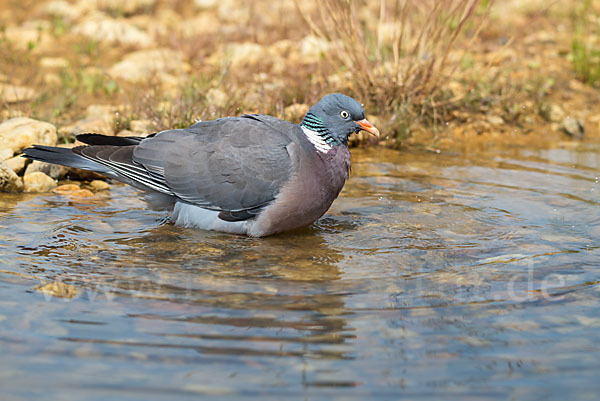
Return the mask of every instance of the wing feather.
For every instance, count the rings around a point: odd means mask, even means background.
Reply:
[[[269,116],[254,115],[235,118],[229,118],[197,123],[186,129],[164,131],[137,142],[137,137],[114,141],[117,146],[103,145],[112,141],[91,135],[83,138],[95,145],[74,148],[73,152],[109,168],[126,179],[143,187],[176,197],[183,201],[209,209],[220,211],[220,218],[230,221],[244,220],[255,216],[263,208],[275,199],[281,188],[293,174],[294,165],[286,148],[293,140],[298,126]]]

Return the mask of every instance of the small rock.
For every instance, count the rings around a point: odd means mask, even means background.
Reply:
[[[181,32],[184,38],[193,39],[198,36],[211,34],[216,32],[220,27],[214,24],[214,16],[210,13],[202,13],[199,15],[197,15],[191,18],[188,18],[181,21],[176,25]]]
[[[64,0],[53,0],[43,5],[41,10],[43,14],[60,17],[67,21],[73,21],[79,18],[83,10],[81,8],[74,5]]]
[[[69,169],[69,168],[61,165],[48,163],[36,160],[35,160],[30,164],[28,165],[25,171],[25,176],[31,174],[35,172],[41,172],[47,175],[56,180],[60,179],[66,175]]]
[[[71,196],[76,197],[81,197],[79,198],[88,197],[93,197],[94,195],[94,193],[87,189],[80,189],[71,193]]]
[[[315,63],[321,61],[327,54],[332,47],[332,44],[324,39],[319,38],[312,35],[307,35],[300,43],[300,52],[302,57],[302,61],[306,63]]]
[[[20,177],[8,166],[4,162],[0,162],[0,192],[18,192],[22,191],[23,187],[23,183]]]
[[[212,88],[207,91],[206,97],[209,103],[210,104],[216,107],[223,108],[228,104],[229,98],[226,93],[219,89]]]
[[[52,190],[53,193],[74,197],[90,197],[94,196],[93,192],[86,189],[81,189],[78,185],[74,184],[66,184],[57,187]]]
[[[163,48],[161,49],[143,50],[134,52],[127,55],[122,60],[111,67],[109,73],[112,77],[130,82],[145,82],[153,78],[160,78],[161,73],[165,76],[172,74],[179,75],[190,67],[184,61],[183,53],[169,49]]]
[[[62,298],[66,298],[70,299],[76,296],[78,292],[76,288],[72,285],[61,282],[52,282],[54,283],[42,284],[33,289],[37,291],[50,296],[54,296]]]
[[[6,84],[0,83],[0,102],[11,103],[17,103],[30,101],[34,99],[37,95],[35,90],[29,87]]]
[[[554,123],[558,123],[564,120],[566,114],[562,108],[557,104],[544,104],[540,106],[539,115],[543,117],[546,121]]]
[[[43,57],[42,59],[41,57],[39,64],[41,68],[52,69],[61,69],[68,68],[69,64],[68,60],[64,58],[60,57]]]
[[[38,171],[30,174],[26,174],[23,179],[24,187],[24,192],[31,193],[48,192],[57,186],[56,182],[50,177],[42,172]]]
[[[24,171],[25,165],[28,159],[25,158],[20,155],[19,155],[6,160],[5,161],[6,165],[12,169],[16,174],[20,174]]]
[[[62,195],[67,195],[72,193],[81,189],[79,185],[73,184],[64,184],[66,185],[61,185],[51,190],[54,194],[55,193]]]
[[[222,50],[215,53],[207,60],[214,65],[219,65],[223,63],[230,63],[232,68],[235,68],[243,66],[248,66],[257,64],[264,59],[266,52],[262,46],[256,43],[247,42],[243,43],[231,43],[225,46]]]
[[[147,10],[150,10],[156,4],[157,0],[129,0],[125,1],[121,0],[97,0],[97,4],[99,8],[115,13],[126,15],[130,15]]]
[[[577,119],[570,117],[566,117],[562,123],[562,130],[569,135],[575,138],[581,139],[584,135],[584,128],[582,124]]]
[[[48,72],[44,74],[43,79],[43,80],[46,85],[53,86],[58,86],[62,84],[62,80],[59,74],[52,72]]]
[[[97,191],[106,190],[110,189],[110,185],[106,182],[101,180],[94,180],[89,183],[89,184],[91,188]]]
[[[151,120],[133,120],[131,121],[130,122],[130,127],[134,134],[134,136],[138,134],[148,134],[154,131],[154,126]]]
[[[0,161],[3,161],[9,159],[13,156],[14,153],[12,149],[4,148],[2,149],[0,149]]]
[[[55,45],[55,41],[49,32],[50,24],[48,21],[32,20],[27,22],[20,26],[9,26],[4,29],[3,34],[3,38],[13,45],[17,50],[26,51],[30,51],[35,53],[44,52],[52,49]]]
[[[89,38],[105,44],[119,44],[128,46],[145,47],[150,47],[154,45],[154,40],[150,35],[124,20],[112,19],[101,13],[97,13],[86,19],[73,28],[73,33],[80,34]],[[127,2],[120,2],[124,4]]]
[[[46,122],[39,121],[24,117],[19,117],[4,121],[0,125],[0,143],[9,148],[15,153],[19,153],[24,149],[34,144],[51,146],[55,145],[57,140],[56,129],[53,125]]]
[[[69,126],[63,127],[59,129],[59,136],[62,138],[66,137],[69,138],[84,133],[99,133],[105,135],[114,135],[114,131],[113,126],[102,117],[87,117],[81,120],[80,120]]]
[[[196,7],[202,10],[211,9],[216,8],[219,3],[219,0],[194,0],[194,3]]]
[[[86,109],[86,117],[102,117],[106,118],[112,122],[114,118],[114,114],[119,111],[116,106],[103,104],[91,104]]]
[[[502,117],[495,115],[488,115],[487,117],[487,121],[493,126],[499,126],[504,124],[504,121]]]

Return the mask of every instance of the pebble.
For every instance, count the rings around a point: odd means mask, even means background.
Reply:
[[[55,193],[63,195],[67,195],[72,193],[81,189],[78,185],[74,184],[64,184],[66,185],[61,185],[53,189],[52,192]]]
[[[20,153],[22,150],[35,144],[52,146],[56,144],[57,140],[56,128],[51,124],[46,122],[40,121],[25,117],[17,117],[5,121],[0,124],[0,143],[5,147],[10,149],[15,153]]]
[[[20,177],[8,166],[4,162],[0,162],[0,192],[18,192],[22,191],[23,187],[23,183]]]
[[[12,103],[18,103],[30,101],[34,99],[37,95],[36,91],[33,88],[22,86],[7,84],[0,84],[0,101],[11,104]]]
[[[229,97],[226,93],[219,89],[215,88],[212,88],[208,90],[206,97],[209,103],[214,106],[219,108],[223,108],[227,105],[229,101]]]
[[[31,193],[39,193],[48,192],[57,186],[56,182],[52,178],[40,171],[37,171],[30,174],[25,175],[23,179],[24,188],[24,192]]]
[[[562,123],[562,130],[567,134],[573,137],[578,139],[583,138],[584,134],[584,128],[580,121],[572,117],[566,117]]]
[[[562,108],[562,107],[557,104],[550,103],[552,104],[547,104],[540,106],[540,114],[546,121],[554,123],[559,123],[564,119],[566,114]]]
[[[12,149],[4,148],[2,149],[0,149],[0,161],[3,161],[9,159],[13,156],[14,153]]]
[[[91,188],[97,191],[106,190],[110,189],[110,185],[106,182],[101,180],[94,180],[89,183],[89,184]]]
[[[61,282],[52,282],[54,283],[43,284],[33,288],[37,291],[50,296],[54,296],[62,298],[73,298],[77,293],[77,289],[72,285]]]
[[[499,126],[504,124],[504,121],[502,117],[495,115],[488,115],[487,117],[487,121],[493,126]]]
[[[154,131],[154,126],[151,120],[132,120],[131,122],[130,120],[130,125],[131,131],[132,131],[136,134],[146,134],[146,135]]]
[[[6,160],[5,161],[6,165],[13,170],[16,174],[20,174],[24,171],[25,167],[25,165],[28,159],[25,158],[20,155],[19,155]]]
[[[35,172],[41,172],[49,176],[54,179],[59,179],[65,176],[69,170],[69,168],[61,165],[48,163],[35,160],[26,167],[24,175],[28,175]]]
[[[122,60],[112,66],[109,70],[109,74],[114,78],[130,82],[145,82],[153,78],[169,80],[172,74],[180,75],[191,67],[185,63],[184,56],[181,52],[166,48],[158,48],[160,49],[142,50],[127,54]]]
[[[80,188],[79,185],[73,184],[64,184],[53,189],[52,192],[60,195],[64,195],[72,197],[77,197],[81,198],[86,197],[93,197],[94,193],[89,190]]]
[[[82,35],[104,44],[110,45],[121,44],[119,45],[142,47],[150,47],[154,45],[155,41],[149,34],[124,20],[112,19],[102,13],[94,13],[92,16],[84,20],[74,27],[73,33]]]
[[[92,116],[77,121],[69,126],[61,127],[58,131],[60,137],[73,137],[79,134],[86,133],[97,133],[105,135],[114,135],[114,130],[112,125],[103,116]]]
[[[64,58],[60,57],[43,57],[42,59],[41,57],[39,64],[41,68],[52,69],[61,69],[68,68],[69,64],[68,60]]]

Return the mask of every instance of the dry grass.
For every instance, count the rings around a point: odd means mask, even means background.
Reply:
[[[492,2],[479,0],[428,0],[420,2],[407,0],[380,0],[376,8],[356,1],[341,0],[323,0],[312,13],[305,10],[298,1],[298,8],[315,34],[335,44],[335,49],[330,60],[337,70],[341,67],[347,71],[352,83],[347,87],[362,99],[366,99],[377,108],[378,113],[388,115],[393,129],[396,111],[414,109],[408,105],[430,106],[432,97],[440,96],[443,85],[453,74],[461,63],[462,57],[454,52],[457,48],[468,49],[470,41],[476,37],[485,19]]]

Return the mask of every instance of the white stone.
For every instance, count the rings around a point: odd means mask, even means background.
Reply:
[[[209,9],[216,8],[219,3],[219,0],[194,0],[194,3],[197,8],[204,10]]]
[[[71,137],[79,134],[88,133],[97,133],[105,135],[114,135],[114,129],[112,123],[102,116],[92,116],[79,120],[68,126],[62,127],[58,130],[61,137]]]
[[[112,19],[101,13],[96,13],[91,17],[84,20],[73,28],[73,33],[82,35],[106,44],[119,44],[128,46],[145,47],[150,47],[154,45],[154,39],[147,33],[124,20],[118,19]]]
[[[29,87],[7,84],[0,83],[0,102],[10,103],[14,103],[25,102],[33,100],[37,95],[35,90]]]
[[[20,153],[22,150],[35,144],[52,146],[55,145],[57,140],[56,129],[52,124],[45,122],[35,120],[25,117],[19,117],[7,120],[0,124],[0,142],[2,146],[11,149],[15,153]]]
[[[41,11],[46,14],[61,17],[68,21],[72,21],[78,19],[81,15],[83,10],[79,7],[77,7],[64,0],[53,0],[43,5]]]
[[[39,63],[40,67],[48,69],[63,69],[68,67],[69,63],[67,59],[60,57],[45,57],[41,58]]]
[[[171,73],[179,74],[188,69],[182,53],[170,49],[162,48],[160,49],[142,50],[131,53],[125,56],[122,60],[111,67],[108,73],[115,78],[131,82],[144,82],[160,74]]]
[[[18,50],[25,51],[30,51],[36,53],[43,52],[51,49],[54,45],[55,41],[48,31],[50,25],[48,21],[29,21],[21,26],[10,26],[6,27],[2,36]]]

